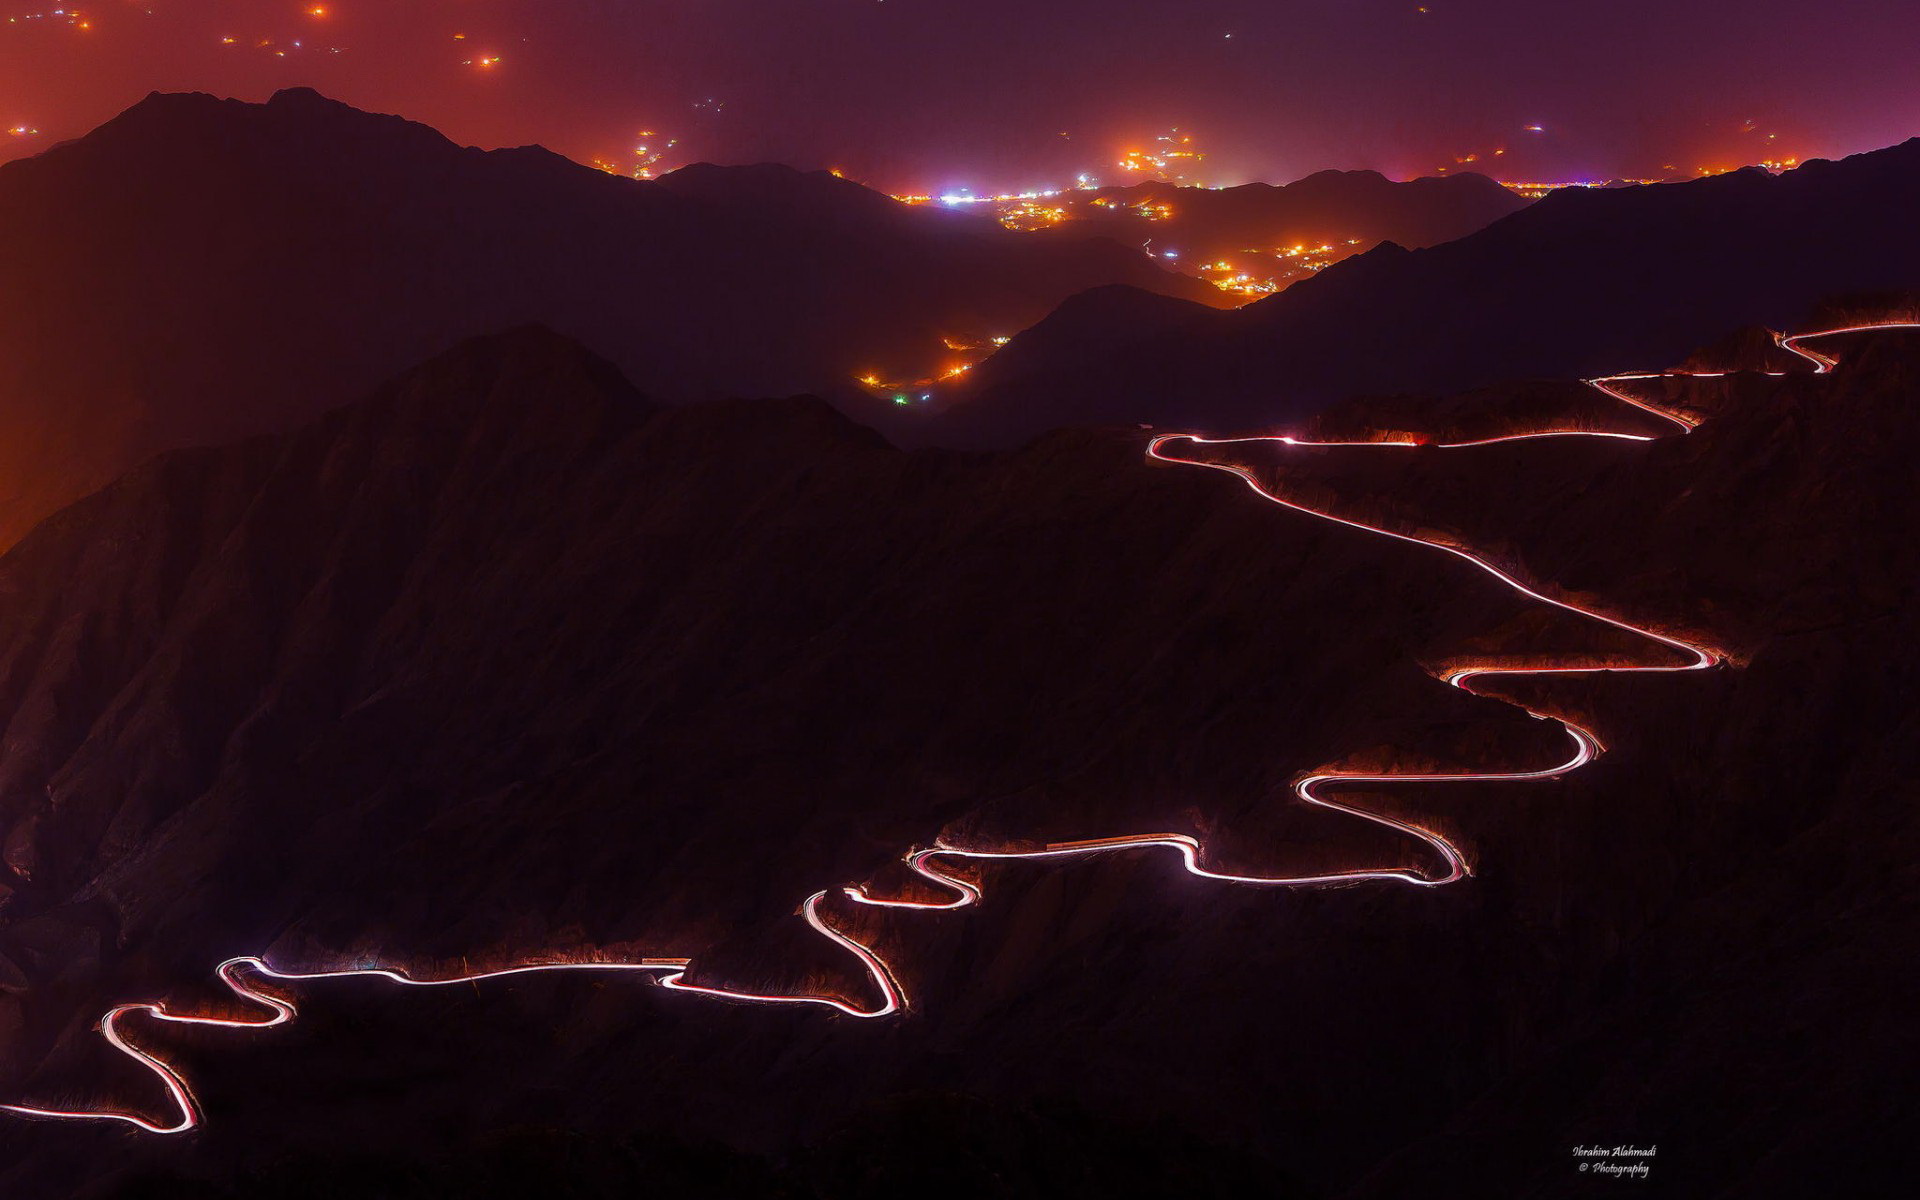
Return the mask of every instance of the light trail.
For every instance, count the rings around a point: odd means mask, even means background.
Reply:
[[[1776,339],[1781,348],[1800,357],[1813,365],[1817,374],[1829,373],[1838,363],[1839,359],[1803,347],[1800,343],[1810,340],[1859,333],[1920,329],[1920,321],[1887,321],[1856,324],[1791,335],[1776,335]]]
[[[118,1027],[122,1017],[140,1012],[155,1020],[177,1024],[242,1029],[265,1029],[288,1023],[298,1014],[294,1005],[251,985],[239,974],[243,970],[268,978],[294,982],[364,976],[378,977],[407,986],[447,986],[509,976],[557,971],[677,971],[687,967],[687,960],[645,959],[635,963],[540,963],[437,980],[417,980],[393,968],[346,969],[309,972],[280,971],[256,956],[242,956],[223,961],[216,970],[217,977],[240,999],[267,1008],[267,1015],[250,1019],[174,1013],[160,1003],[134,1003],[117,1006],[102,1017],[101,1032],[110,1045],[146,1067],[161,1080],[179,1110],[180,1118],[172,1125],[161,1125],[135,1114],[109,1110],[75,1112],[16,1105],[0,1105],[0,1110],[31,1117],[66,1119],[80,1118],[123,1122],[150,1133],[182,1134],[202,1123],[200,1108],[183,1076],[168,1063],[128,1042]]]
[[[872,947],[830,924],[819,912],[825,890],[809,895],[799,912],[811,929],[858,960],[882,999],[867,1008],[833,995],[758,993],[686,982],[690,959],[649,956],[630,961],[535,962],[435,979],[416,979],[401,968],[379,966],[297,971],[275,967],[259,956],[240,956],[220,962],[215,974],[238,999],[266,1010],[254,1018],[175,1013],[158,1001],[121,1004],[105,1012],[98,1028],[108,1044],[159,1080],[179,1114],[170,1124],[113,1109],[67,1109],[11,1104],[0,1105],[0,1111],[37,1119],[123,1123],[153,1134],[184,1134],[203,1124],[203,1113],[184,1075],[169,1062],[129,1041],[120,1025],[125,1017],[138,1013],[162,1023],[235,1029],[267,1029],[288,1023],[298,1014],[295,1005],[252,984],[242,974],[293,984],[371,976],[405,987],[445,987],[503,978],[562,972],[624,973],[649,977],[668,990],[748,1003],[819,1006],[864,1020],[903,1012],[908,1002],[894,969]],[[1201,841],[1187,834],[1163,833],[1055,842],[1035,850],[989,850],[936,844],[911,850],[901,860],[909,870],[951,898],[928,901],[874,895],[863,885],[842,887],[839,894],[853,902],[881,909],[954,910],[981,903],[983,887],[939,864],[948,859],[982,862],[1047,861],[1150,848],[1171,848],[1189,873],[1206,879],[1247,885],[1308,887],[1384,879],[1422,887],[1450,885],[1472,874],[1467,858],[1446,837],[1431,829],[1331,799],[1321,789],[1407,784],[1521,782],[1555,779],[1596,759],[1604,748],[1594,733],[1575,723],[1516,705],[1535,718],[1559,723],[1573,745],[1569,758],[1553,766],[1508,772],[1409,773],[1322,771],[1295,781],[1291,791],[1303,803],[1343,813],[1414,838],[1440,855],[1445,873],[1427,875],[1408,868],[1371,868],[1297,876],[1259,876],[1217,871],[1205,866]],[[1445,682],[1465,690],[1473,678],[1642,672],[1681,673],[1708,669],[1724,660],[1716,651],[1544,593],[1469,550],[1371,525],[1295,503],[1264,487],[1250,468],[1170,457],[1162,448],[1181,441],[1191,445],[1270,443],[1298,447],[1413,447],[1417,441],[1318,442],[1285,435],[1224,439],[1177,434],[1154,437],[1146,453],[1158,461],[1206,466],[1236,475],[1261,497],[1277,505],[1371,534],[1443,552],[1465,562],[1532,600],[1649,640],[1686,658],[1681,664],[1549,667],[1469,667],[1446,673]],[[1717,378],[1728,372],[1674,372],[1613,375],[1584,381],[1604,394],[1669,422],[1683,435],[1699,425],[1695,417],[1633,397],[1621,385],[1677,378]],[[1879,330],[1920,329],[1920,322],[1887,321],[1774,337],[1780,347],[1811,364],[1814,374],[1830,373],[1839,360],[1801,345],[1804,341]],[[1554,437],[1593,437],[1646,442],[1651,436],[1586,430],[1550,430],[1436,445],[1453,449]]]

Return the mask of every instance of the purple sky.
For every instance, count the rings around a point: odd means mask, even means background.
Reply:
[[[832,167],[891,189],[1007,188],[1067,181],[1080,170],[1117,182],[1119,152],[1178,126],[1209,151],[1207,181],[1287,180],[1324,167],[1373,167],[1398,176],[1475,168],[1511,180],[1690,174],[1698,167],[1849,153],[1920,133],[1920,4],[1912,0],[1586,0],[1382,0],[338,0],[91,0],[59,17],[39,0],[0,0],[0,125],[39,131],[0,136],[0,156],[13,157],[80,133],[152,90],[201,90],[259,100],[278,87],[305,83],[361,107],[400,112],[482,146],[538,141],[577,158],[605,157],[630,168],[640,129],[680,139],[667,162],[776,160]]]

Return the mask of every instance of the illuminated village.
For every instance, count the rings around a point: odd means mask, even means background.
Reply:
[[[1110,185],[1091,173],[1079,173],[1071,185],[992,193],[962,188],[939,194],[894,194],[901,203],[990,212],[1008,230],[1031,233],[1098,218],[1127,217],[1138,225],[1141,251],[1165,268],[1205,280],[1236,303],[1249,303],[1274,294],[1370,246],[1360,237],[1276,245],[1239,247],[1233,254],[1188,254],[1182,246],[1158,242],[1159,228],[1176,216],[1178,201],[1159,194],[1143,198],[1137,190],[1142,184],[1161,184],[1169,188],[1221,190],[1221,185],[1206,182],[1200,171],[1207,156],[1192,134],[1174,130],[1119,152],[1115,165],[1124,179]],[[938,374],[907,380],[878,369],[863,370],[854,378],[873,395],[898,405],[935,405],[940,387],[959,379],[1009,339],[1008,335],[948,335],[943,343],[950,356]]]
[[[1002,192],[957,188],[938,194],[897,192],[893,197],[904,204],[989,212],[1009,230],[1026,233],[1124,216],[1136,222],[1141,251],[1164,268],[1207,281],[1238,305],[1262,300],[1372,247],[1373,241],[1358,236],[1278,245],[1241,245],[1230,252],[1190,253],[1186,247],[1161,241],[1159,228],[1175,218],[1181,192],[1197,189],[1222,190],[1223,185],[1206,181],[1201,168],[1208,155],[1192,135],[1176,129],[1120,151],[1114,163],[1123,178],[1112,184],[1089,172],[1078,173],[1071,184]],[[913,379],[875,368],[858,372],[856,381],[875,396],[898,405],[937,407],[941,387],[955,382],[1010,338],[1004,335],[949,335],[943,344],[950,353],[939,373]],[[1500,186],[1532,201],[1563,188],[1589,189],[1651,184],[1724,173],[1742,168],[1699,166],[1690,177],[1680,172],[1658,178],[1541,181],[1499,180]],[[1434,170],[1437,176],[1482,168],[1482,154],[1469,152]],[[1751,163],[1775,173],[1797,166],[1797,157]],[[1166,185],[1143,199],[1141,185]],[[1487,153],[1488,161],[1506,157],[1505,147]],[[613,165],[597,159],[594,165],[613,171]],[[1544,133],[1538,125],[1525,127],[1529,133]]]

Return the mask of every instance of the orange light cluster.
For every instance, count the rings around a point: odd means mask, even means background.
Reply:
[[[1007,344],[1011,338],[998,335],[986,338],[945,335],[941,340],[946,350],[955,353],[933,374],[922,378],[905,381],[889,379],[879,370],[870,370],[855,376],[855,381],[874,394],[901,406],[927,403],[933,400],[937,386],[960,379],[998,348]]]
[[[1066,208],[1039,200],[1016,199],[999,207],[998,218],[1001,224],[1010,229],[1023,232],[1029,232],[1058,224],[1066,220],[1069,214]]]
[[[62,7],[34,13],[21,14],[7,17],[5,22],[10,25],[53,24],[63,24],[80,31],[90,31],[93,27],[93,22],[90,16],[78,9]]]
[[[1125,152],[1118,162],[1119,167],[1130,174],[1175,183],[1198,183],[1197,172],[1206,155],[1195,145],[1193,137],[1176,129],[1156,138],[1149,147],[1132,149]]]
[[[670,169],[661,165],[679,144],[676,138],[663,138],[657,131],[641,129],[636,136],[636,143],[630,153],[630,160],[625,162],[605,157],[592,157],[588,164],[606,173],[644,180],[653,179]]]
[[[1592,189],[1620,185],[1651,185],[1664,180],[1647,178],[1634,178],[1611,181],[1570,181],[1548,182],[1526,181],[1500,181],[1501,186],[1530,199],[1538,199],[1553,191],[1570,188]]]
[[[950,208],[987,208],[1008,229],[1025,232],[1054,227],[1100,209],[1115,214],[1125,213],[1147,222],[1166,222],[1176,217],[1176,204],[1169,200],[1128,200],[1116,195],[1086,195],[1101,187],[1093,177],[1082,173],[1072,188],[1051,188],[1014,193],[978,194],[966,189],[942,194],[894,194],[892,199],[911,206],[934,205]],[[1274,293],[1341,260],[1363,245],[1362,239],[1352,238],[1329,243],[1240,251],[1256,260],[1256,265],[1240,265],[1225,260],[1189,265],[1177,249],[1157,249],[1149,242],[1146,253],[1162,265],[1211,282],[1222,291],[1252,301]],[[1161,172],[1184,160],[1200,161],[1200,151],[1175,149],[1158,155],[1133,152],[1142,168]],[[940,378],[896,384],[862,378],[862,382],[879,390],[913,391]],[[1191,138],[1183,136],[1176,145],[1191,145]],[[1172,134],[1160,141],[1172,142]]]
[[[251,50],[273,57],[284,59],[303,54],[328,54],[337,55],[343,53],[343,48],[338,46],[309,44],[303,37],[257,35],[244,37],[230,34],[220,36],[217,41],[221,46]],[[302,9],[301,14],[316,21],[331,17],[333,9],[322,5],[314,5]]]
[[[1247,268],[1224,258],[1201,264],[1194,271],[1222,290],[1250,301],[1270,295],[1347,257],[1364,244],[1362,239],[1354,238],[1337,243],[1331,242],[1314,245],[1300,244],[1268,250],[1249,249],[1242,252],[1268,261],[1256,268]]]

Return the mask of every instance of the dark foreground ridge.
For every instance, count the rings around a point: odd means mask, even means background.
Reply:
[[[831,913],[846,903],[896,911],[947,912],[983,901],[979,867],[1021,862],[1047,863],[1149,849],[1174,851],[1190,874],[1213,881],[1268,887],[1334,887],[1372,881],[1439,887],[1465,880],[1471,869],[1456,845],[1430,829],[1344,800],[1344,792],[1405,784],[1528,783],[1557,778],[1596,759],[1603,749],[1591,731],[1575,721],[1523,706],[1530,716],[1555,722],[1569,737],[1571,757],[1555,765],[1499,770],[1413,770],[1357,771],[1326,767],[1295,781],[1291,790],[1301,803],[1357,818],[1422,842],[1439,856],[1445,872],[1429,873],[1392,865],[1370,865],[1298,875],[1251,874],[1220,869],[1201,840],[1188,833],[1100,836],[1034,845],[937,842],[905,852],[900,864],[918,878],[909,890],[861,884],[818,890],[801,903],[800,914],[813,932],[856,959],[877,994],[865,1002],[825,991],[771,992],[697,982],[694,960],[673,956],[609,957],[599,952],[559,959],[547,954],[459,974],[421,978],[402,964],[359,964],[288,970],[257,955],[238,955],[219,964],[214,974],[253,1015],[234,1017],[216,1011],[182,1012],[158,1002],[127,1002],[107,1010],[99,1023],[103,1039],[163,1085],[174,1111],[161,1120],[117,1109],[0,1105],[0,1110],[33,1119],[119,1122],[152,1134],[179,1135],[198,1129],[205,1117],[189,1079],[172,1065],[129,1040],[126,1024],[134,1019],[202,1029],[253,1030],[287,1025],[299,1014],[296,1006],[263,987],[301,986],[345,979],[376,979],[404,987],[452,987],[544,975],[646,977],[671,990],[754,1004],[816,1006],[863,1020],[897,1016],[910,1006],[897,963]],[[1723,661],[1719,652],[1535,590],[1482,556],[1439,536],[1421,536],[1320,511],[1265,487],[1257,470],[1220,455],[1242,447],[1301,446],[1292,436],[1223,443],[1186,434],[1156,437],[1146,451],[1155,461],[1213,466],[1241,477],[1265,500],[1382,536],[1440,551],[1476,567],[1528,599],[1643,641],[1678,660],[1645,664],[1630,656],[1600,661],[1581,658],[1538,666],[1477,663],[1445,670],[1447,683],[1480,694],[1480,680],[1536,679],[1633,672],[1672,673],[1709,670]],[[1639,375],[1591,383],[1603,395],[1665,421],[1671,430],[1688,434],[1699,422],[1692,416],[1637,397],[1629,390],[1668,382]],[[1646,435],[1588,431],[1571,427],[1442,445],[1447,449],[1476,449],[1505,442],[1584,437],[1647,442]],[[1779,346],[1826,373],[1835,361],[1784,337]],[[1361,439],[1344,447],[1401,451],[1417,443]],[[931,884],[934,897],[913,894]]]
[[[1447,870],[1417,838],[1273,797],[1330,760],[1356,774],[1417,760],[1443,772],[1552,760],[1563,739],[1506,705],[1440,684],[1413,665],[1615,658],[1623,644],[1464,565],[1450,571],[1376,536],[1251,501],[1231,480],[1141,461],[1141,438],[1068,432],[998,457],[898,452],[815,401],[657,409],[577,346],[535,330],[469,345],[301,433],[166,457],[52,519],[0,562],[7,902],[1,938],[7,1093],[150,1111],[166,1100],[90,1033],[91,1016],[132,995],[217,1012],[205,966],[246,948],[285,968],[407,960],[426,978],[516,959],[652,950],[698,960],[705,980],[736,989],[869,996],[870,980],[788,914],[825,881],[862,880],[913,895],[887,864],[915,841],[1039,846],[1103,829],[1194,835],[1225,870],[1299,875],[1387,861],[1430,876]],[[1462,1146],[1499,1195],[1565,1195],[1569,1146],[1662,1132],[1661,1186],[1689,1195],[1739,1179],[1755,1194],[1801,1194],[1838,1153],[1870,1171],[1891,1140],[1894,1049],[1912,1040],[1879,977],[1914,895],[1910,708],[1874,703],[1910,671],[1913,504],[1904,476],[1920,363],[1910,334],[1824,342],[1840,369],[1649,384],[1648,401],[1703,423],[1666,440],[1547,439],[1452,450],[1292,447],[1234,460],[1277,494],[1383,527],[1440,532],[1643,627],[1716,638],[1741,666],[1675,683],[1633,676],[1500,685],[1528,708],[1567,714],[1615,752],[1556,784],[1385,789],[1366,803],[1443,836],[1479,870],[1470,887],[1274,893],[1190,879],[1154,854],[990,868],[993,901],[965,913],[904,912],[856,929],[925,1003],[892,1025],[638,995],[620,983],[537,979],[415,994],[346,979],[302,994],[302,1021],[260,1039],[143,1037],[190,1071],[212,1123],[185,1150],[101,1158],[97,1130],[34,1123],[4,1130],[8,1194],[64,1193],[141,1168],[258,1191],[314,1155],[416,1166],[498,1152],[506,1129],[571,1128],[614,1178],[634,1130],[725,1167],[900,1135],[888,1096],[966,1094],[979,1108],[919,1107],[914,1144],[947,1155],[981,1130],[1086,1129],[1083,1163],[1118,1153],[1119,1129],[1160,1127],[1137,1172],[1236,1171],[1271,1189],[1398,1196]],[[1018,1186],[1040,1195],[1050,1169],[1008,1148]]]

